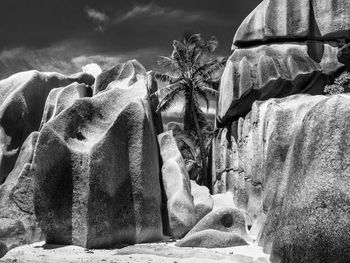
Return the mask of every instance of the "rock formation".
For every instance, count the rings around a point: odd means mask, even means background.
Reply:
[[[315,0],[264,0],[243,22],[237,31],[234,40],[234,45],[239,46],[246,46],[253,42],[290,41],[304,41],[304,39],[325,41],[345,39],[350,39],[350,15],[347,11],[350,7],[349,1],[345,0],[323,0],[319,1]]]
[[[343,67],[344,60],[337,60],[338,47],[340,47],[345,43],[345,39],[350,39],[350,16],[346,10],[350,5],[347,0],[316,1],[302,0],[264,0],[244,21],[236,32],[233,44],[234,51],[228,62],[222,78],[217,119],[218,126],[224,126],[246,115],[250,110],[254,100],[264,100],[275,97],[283,97],[298,93],[323,94],[323,89]]]
[[[213,210],[214,202],[212,197],[209,192],[209,189],[205,186],[199,186],[195,181],[191,180],[191,195],[193,196],[196,219],[196,223],[200,220],[206,215]]]
[[[350,186],[347,165],[350,154],[347,149],[349,122],[348,114],[350,99],[349,95],[324,96],[294,95],[280,99],[273,99],[263,102],[258,101],[253,104],[251,113],[239,122],[237,157],[240,161],[244,172],[230,175],[232,183],[226,185],[226,191],[232,191],[236,206],[246,211],[252,219],[252,227],[250,234],[257,236],[259,244],[264,247],[265,252],[271,253],[272,262],[343,262],[350,257],[350,253],[346,247],[350,242],[349,234],[350,228],[349,192]]]
[[[196,222],[196,215],[194,201],[191,192],[191,186],[189,176],[186,169],[185,163],[181,154],[177,147],[175,139],[173,136],[172,131],[168,131],[158,135],[159,146],[163,162],[162,173],[162,179],[167,201],[167,206],[170,230],[172,236],[176,238],[181,238],[189,232]]]
[[[66,86],[74,82],[83,83],[87,85],[92,85],[95,79],[91,76],[83,73],[70,76],[65,76],[55,73],[42,73],[35,71],[29,71],[16,74],[6,79],[0,81],[0,136],[1,140],[0,147],[0,184],[4,182],[6,178],[13,168],[22,145],[31,132],[39,130],[46,99],[52,89]]]
[[[0,187],[0,255],[17,246],[38,241],[41,239],[41,232],[34,214],[33,199],[34,194],[33,183],[33,179],[30,173],[30,165],[32,161],[35,146],[40,132],[33,132],[28,137],[22,146],[17,160],[14,166],[14,168],[8,176],[6,180]]]
[[[247,233],[246,228],[245,218],[243,214],[240,210],[233,208],[220,208],[208,214],[196,224],[193,228],[183,239],[176,243],[177,246],[187,247],[187,246],[211,248],[218,247],[223,247],[247,245],[247,240],[251,240]]]
[[[232,233],[226,232],[210,229],[204,230],[185,237],[181,240],[176,243],[176,246],[181,247],[192,247],[213,248],[219,248],[230,247],[243,246],[248,245],[246,240],[240,236]]]
[[[132,65],[139,70],[137,75],[133,70],[120,71],[113,69],[100,75],[96,84],[93,98],[77,99],[67,108],[44,125],[40,133],[31,168],[31,172],[35,178],[34,193],[35,213],[48,243],[65,244],[74,244],[90,248],[106,247],[122,243],[138,243],[162,239],[161,203],[157,143],[152,119],[146,72],[136,60],[117,66],[125,69]]]

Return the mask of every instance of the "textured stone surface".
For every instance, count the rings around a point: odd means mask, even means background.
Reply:
[[[93,94],[95,95],[112,87],[118,84],[116,82],[122,82],[118,85],[127,86],[132,86],[140,77],[143,78],[146,74],[146,70],[138,61],[134,60],[130,60],[125,63],[121,63],[110,69],[106,70],[99,74],[94,85],[94,90]],[[110,85],[111,82],[114,85]]]
[[[18,158],[13,169],[2,185],[0,185],[0,242],[5,250],[11,249],[17,246],[39,241],[41,238],[41,231],[37,223],[34,213],[33,199],[34,195],[33,188],[33,178],[30,172],[30,165],[32,161],[34,150],[39,134],[38,132],[33,132],[22,145]]]
[[[350,66],[350,44],[346,44],[348,45],[344,45],[341,49],[340,48],[337,54],[337,58],[339,62],[347,66]]]
[[[350,15],[348,11],[350,7],[350,2],[346,0],[264,0],[243,22],[237,31],[234,40],[234,44],[240,46],[256,42],[271,41],[315,39],[321,40],[344,39],[350,39]]]
[[[95,78],[84,73],[68,76],[64,76],[57,73],[43,73],[35,71],[28,71],[15,74],[8,78],[0,81],[0,171],[0,184],[2,183],[13,168],[21,147],[23,143],[30,133],[39,129],[40,124],[45,104],[46,98],[52,89],[68,85],[74,82],[85,83],[91,86]]]
[[[199,186],[196,182],[191,180],[191,193],[193,197],[196,218],[196,222],[197,222],[210,212],[212,211],[214,203],[213,199],[210,194],[208,188],[204,186]]]
[[[343,65],[337,59],[338,48],[326,44],[312,43],[284,43],[278,44],[265,45],[243,49],[235,49],[227,64],[221,80],[220,95],[218,106],[217,117],[218,124],[222,125],[245,116],[251,109],[253,102],[257,100],[264,100],[275,97],[283,97],[297,93],[322,94],[324,86],[329,82],[329,78],[333,76]]]
[[[92,91],[90,87],[83,84],[73,83],[65,87],[58,88],[52,89],[48,96],[46,101],[44,110],[43,115],[40,126],[41,127],[47,122],[52,119],[65,109],[72,105],[77,99],[85,97],[92,97]]]
[[[185,164],[180,152],[177,147],[172,131],[168,131],[158,135],[158,140],[163,161],[162,174],[163,184],[167,200],[168,215],[171,235],[176,238],[181,238],[191,229],[196,222],[196,218],[195,207],[192,194],[191,196],[191,186],[189,176],[186,169]]]
[[[160,208],[161,204],[157,142],[151,115],[146,75],[137,75],[131,82],[127,73],[124,80],[120,76],[118,81],[112,81],[97,94],[91,98],[78,99],[69,107],[45,124],[41,131],[35,153],[31,171],[35,177],[35,213],[48,243],[79,245],[85,247],[106,247],[122,243],[136,243],[162,239],[162,226]],[[112,73],[107,77],[113,80],[117,78]],[[127,63],[132,63],[142,65],[135,61]]]
[[[189,237],[194,234],[203,230],[212,229],[220,231],[232,233],[238,235],[247,240],[250,240],[249,235],[248,237],[246,226],[244,214],[239,210],[235,208],[220,208],[208,214],[197,223],[185,237]]]
[[[348,174],[348,167],[350,153],[348,149],[349,111],[350,95],[322,96],[312,96],[299,94],[280,99],[273,99],[263,102],[255,102],[251,112],[244,121],[240,120],[238,142],[238,155],[242,162],[244,173],[239,176],[244,177],[245,183],[240,186],[240,191],[245,193],[246,198],[244,202],[236,202],[240,197],[233,188],[235,203],[239,203],[239,207],[246,210],[253,222],[250,234],[257,237],[260,245],[264,247],[265,252],[272,254],[271,258],[272,262],[345,262],[350,256],[350,252],[348,248],[350,228],[349,192],[350,186]]]
[[[194,247],[213,248],[234,247],[239,246],[243,246],[248,245],[245,239],[238,235],[229,232],[217,231],[219,230],[207,229],[209,230],[204,230],[193,234],[184,238],[176,243],[176,246],[181,247]]]

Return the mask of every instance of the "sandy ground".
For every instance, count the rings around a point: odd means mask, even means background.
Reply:
[[[212,263],[216,262],[245,263],[269,263],[269,255],[264,254],[261,248],[254,244],[247,246],[228,248],[214,249],[192,248],[179,248],[175,246],[173,242],[144,244],[129,246],[120,249],[98,250],[90,250],[75,246],[59,246],[47,245],[43,242],[33,244],[16,248],[8,252],[0,261],[0,262],[13,263],[31,262],[35,263],[44,262],[66,263],[71,262],[77,263],[86,262],[104,262],[108,263],[112,262],[125,263],[129,262],[150,263],[156,262],[167,263]]]

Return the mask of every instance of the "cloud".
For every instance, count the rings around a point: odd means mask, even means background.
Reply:
[[[108,21],[109,21],[109,17],[104,13],[96,9],[91,8],[87,7],[86,6],[85,11],[89,18],[90,18],[94,21],[98,23],[104,23]]]
[[[149,70],[154,69],[159,55],[164,53],[165,51],[157,47],[136,49],[122,52],[111,52],[107,53],[100,51],[97,47],[91,46],[84,42],[73,40],[68,40],[45,48],[39,48],[19,47],[0,51],[0,79],[7,77],[17,72],[35,69],[35,70],[47,72],[57,72],[68,75],[82,71],[82,67],[92,63],[98,64],[103,69],[108,69],[113,67],[119,63],[122,63],[135,58]]]
[[[86,73],[88,73],[92,75],[96,78],[100,73],[101,75],[102,70],[100,66],[98,64],[94,63],[89,63],[91,64],[88,64],[82,67],[82,71]]]
[[[204,19],[205,15],[203,12],[190,12],[178,9],[172,9],[160,6],[151,2],[150,4],[144,5],[135,5],[132,9],[128,11],[123,15],[117,15],[113,22],[114,24],[118,24],[125,21],[135,18],[143,16],[144,17],[164,17],[168,19],[180,19],[184,22],[193,22],[198,21]]]

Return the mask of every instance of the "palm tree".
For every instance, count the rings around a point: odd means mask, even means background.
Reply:
[[[162,88],[155,93],[160,99],[156,112],[168,111],[176,102],[179,98],[184,97],[184,130],[188,132],[194,131],[199,141],[201,161],[202,165],[201,170],[202,174],[199,183],[208,185],[205,147],[201,130],[207,123],[203,112],[200,105],[200,99],[204,100],[208,111],[209,107],[209,98],[208,94],[218,96],[218,86],[220,75],[220,71],[226,64],[228,58],[217,58],[210,60],[207,55],[214,52],[218,44],[217,38],[213,37],[207,41],[202,38],[200,34],[192,34],[186,33],[182,41],[173,40],[173,51],[170,57],[161,56],[158,64],[165,69],[165,73],[154,72],[153,76],[162,82],[168,83],[168,85]]]

